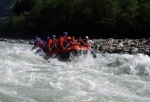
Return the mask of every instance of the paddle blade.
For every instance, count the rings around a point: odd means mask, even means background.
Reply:
[[[98,56],[95,54],[93,54],[93,58],[96,58]]]
[[[93,58],[96,58],[97,56],[92,50],[91,53],[93,56]]]

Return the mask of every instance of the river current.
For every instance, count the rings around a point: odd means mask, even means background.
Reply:
[[[57,59],[50,59],[46,60],[41,56],[34,54],[36,50],[31,51],[32,45],[26,44],[0,42],[0,102],[150,102],[150,57],[146,55],[140,54],[135,55],[123,54],[122,55],[118,54],[97,53],[97,58],[93,58],[89,53],[84,60],[82,57],[75,61],[60,61]]]

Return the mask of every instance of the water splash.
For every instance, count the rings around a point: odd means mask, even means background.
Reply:
[[[24,44],[12,44],[0,42],[0,101],[11,102],[19,101],[30,102],[50,102],[48,101],[55,102],[78,102],[82,101],[97,102],[106,102],[110,101],[115,102],[128,102],[126,101],[135,102],[150,102],[150,88],[149,84],[150,80],[149,74],[150,70],[150,59],[148,56],[140,54],[136,55],[130,55],[126,54],[122,55],[115,54],[99,53],[97,54],[97,58],[93,58],[91,54],[89,54],[85,57],[82,56],[78,59],[74,61],[61,61],[57,59],[50,59],[46,60],[42,57],[38,55],[34,54],[35,50],[31,51],[32,46]]]

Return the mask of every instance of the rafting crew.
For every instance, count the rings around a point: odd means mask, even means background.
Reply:
[[[63,32],[63,36],[61,36],[57,39],[55,34],[51,35],[51,39],[50,37],[47,37],[45,41],[40,39],[40,38],[37,37],[39,36],[35,36],[34,42],[34,46],[33,46],[32,50],[39,47],[41,49],[45,51],[55,50],[60,49],[58,50],[63,50],[68,47],[71,46],[76,45],[80,46],[84,46],[88,48],[89,49],[91,45],[90,45],[89,41],[89,37],[87,36],[84,37],[86,38],[82,40],[82,38],[80,37],[76,40],[74,36],[70,37],[69,37],[67,32]]]

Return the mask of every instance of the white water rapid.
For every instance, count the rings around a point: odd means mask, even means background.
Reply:
[[[82,58],[77,61],[66,62],[57,60],[58,59],[52,59],[46,60],[40,56],[34,54],[35,50],[31,51],[32,45],[12,43],[0,42],[0,102],[150,102],[150,57],[141,54],[135,55],[123,54],[125,55],[114,54],[98,53],[96,58],[94,58],[90,55],[87,56],[87,58],[83,59]]]

